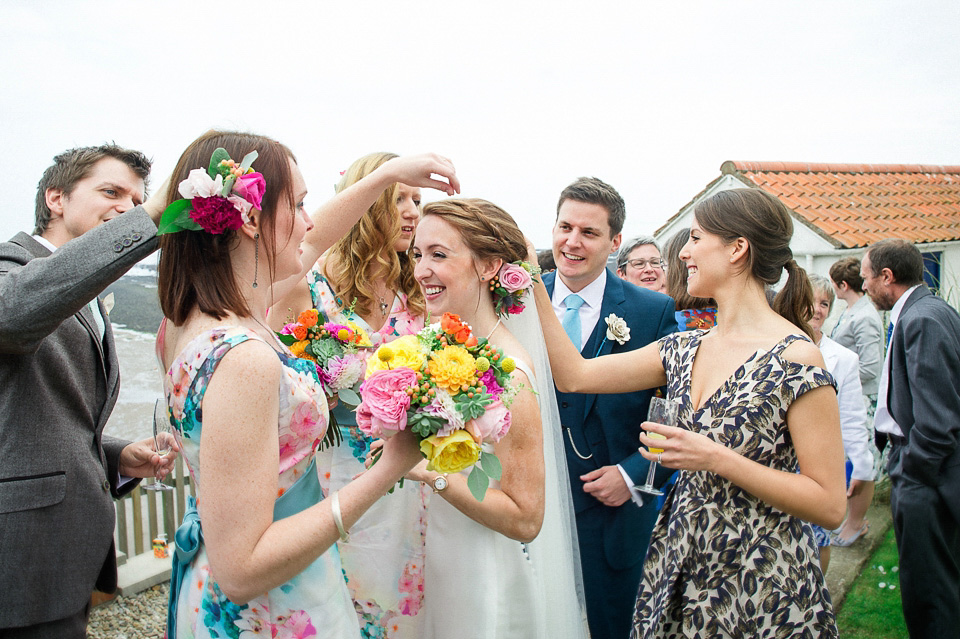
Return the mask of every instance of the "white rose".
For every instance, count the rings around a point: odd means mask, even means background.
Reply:
[[[610,314],[605,320],[607,325],[606,337],[612,340],[616,340],[621,346],[630,339],[630,330],[626,323],[622,318],[618,317],[614,314]]]
[[[215,179],[211,179],[205,169],[194,169],[190,171],[187,179],[183,180],[179,185],[178,190],[182,197],[189,199],[200,196],[205,198],[220,194],[223,186],[223,181],[222,176],[218,174]]]

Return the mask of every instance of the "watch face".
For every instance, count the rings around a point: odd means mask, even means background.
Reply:
[[[438,492],[444,490],[447,486],[447,479],[442,476],[438,476],[434,481],[434,490]]]

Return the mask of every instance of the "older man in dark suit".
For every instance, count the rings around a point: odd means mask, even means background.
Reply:
[[[900,578],[904,616],[912,639],[960,637],[960,441],[960,314],[922,285],[923,261],[918,249],[903,240],[885,240],[870,246],[861,265],[864,289],[880,310],[889,310],[893,331],[881,376],[875,420],[876,429],[889,435],[892,446],[887,467],[892,483],[891,503],[900,559]]]
[[[638,452],[640,425],[646,418],[652,391],[610,395],[557,393],[575,511],[590,631],[592,639],[620,639],[628,636],[644,558],[657,514],[654,497],[642,496],[634,487],[644,483],[649,464]],[[607,258],[619,248],[625,215],[624,201],[611,186],[595,178],[580,178],[561,193],[553,235],[553,254],[558,270],[542,277],[558,317],[584,358],[637,349],[676,330],[674,301],[670,297],[634,285],[617,277],[606,266]]]
[[[84,637],[92,590],[113,591],[117,580],[113,539],[114,513],[112,499],[137,484],[120,478],[166,474],[172,459],[160,459],[151,448],[152,439],[133,444],[101,435],[117,398],[119,382],[117,357],[111,328],[97,294],[157,247],[156,230],[163,204],[157,199],[142,205],[150,163],[142,154],[111,145],[70,150],[56,157],[37,187],[35,235],[20,233],[0,247],[0,606],[0,637]]]

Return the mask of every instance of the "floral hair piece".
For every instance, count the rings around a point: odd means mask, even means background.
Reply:
[[[511,263],[504,263],[498,273],[491,279],[489,287],[495,298],[495,312],[502,317],[508,314],[519,314],[526,307],[521,300],[533,287],[533,276],[540,275],[541,269],[523,260]]]
[[[249,220],[249,211],[253,208],[260,209],[266,185],[262,174],[256,172],[250,167],[259,155],[256,151],[249,152],[238,165],[223,148],[217,148],[212,155],[207,170],[193,169],[177,188],[184,199],[175,200],[164,211],[159,222],[157,235],[178,232],[182,230],[203,231],[213,234],[221,234],[227,230],[236,230]]]

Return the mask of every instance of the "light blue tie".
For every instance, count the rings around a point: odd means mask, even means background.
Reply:
[[[564,303],[566,308],[562,323],[563,328],[573,344],[580,351],[582,347],[582,333],[579,309],[584,303],[583,298],[576,294],[570,294],[565,298]]]
[[[891,341],[894,325],[891,321],[888,325],[886,333],[886,339],[885,346],[889,348],[890,341]]]

